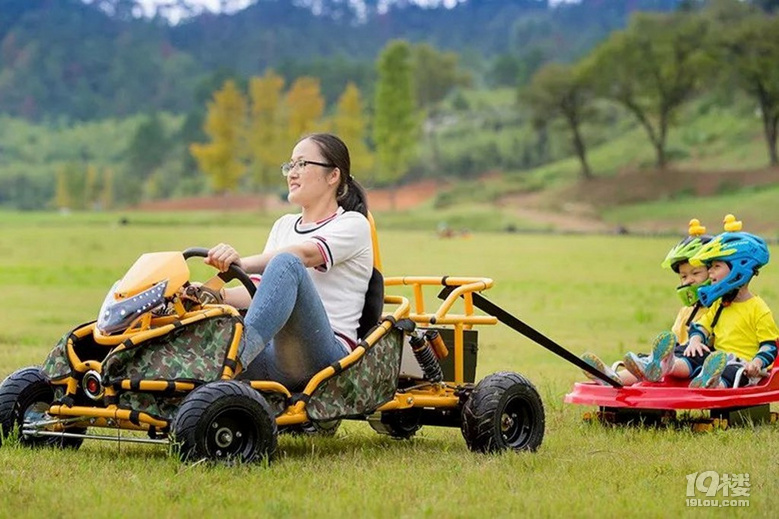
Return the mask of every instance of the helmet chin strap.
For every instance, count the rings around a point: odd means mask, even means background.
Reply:
[[[740,287],[739,288],[735,288],[728,292],[722,296],[722,306],[726,306],[732,303],[738,294]]]

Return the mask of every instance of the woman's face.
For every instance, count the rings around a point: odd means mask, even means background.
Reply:
[[[324,197],[330,196],[335,200],[335,191],[339,178],[337,170],[334,166],[324,166],[312,163],[328,164],[316,142],[310,139],[304,139],[295,146],[289,162],[294,165],[290,170],[286,179],[288,187],[288,198],[289,202],[302,207],[308,206]]]

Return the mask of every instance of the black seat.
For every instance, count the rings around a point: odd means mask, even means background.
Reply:
[[[364,339],[370,330],[379,323],[382,315],[384,302],[384,285],[383,276],[379,270],[374,267],[371,276],[365,298],[365,302],[359,322],[358,333],[358,339]]]

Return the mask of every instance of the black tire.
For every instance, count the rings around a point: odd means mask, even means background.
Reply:
[[[379,420],[369,419],[369,425],[376,431],[381,434],[385,434],[397,439],[411,439],[422,427],[420,420],[421,410],[413,408],[404,410],[382,412]]]
[[[217,381],[200,387],[188,395],[182,402],[172,424],[172,433],[178,446],[180,455],[183,460],[196,460],[205,458],[210,460],[251,462],[261,458],[271,459],[277,445],[277,426],[272,410],[264,398],[249,386],[238,381]]]
[[[341,420],[337,419],[333,420],[310,422],[306,422],[302,424],[287,426],[279,429],[279,433],[289,434],[296,436],[312,436],[331,437],[335,436],[342,422]]]
[[[29,420],[43,419],[54,399],[54,391],[47,376],[37,367],[29,367],[18,370],[7,377],[0,386],[0,426],[2,433],[0,440],[13,434],[18,437],[20,444],[31,447],[40,447],[47,446],[78,449],[83,442],[83,438],[44,436],[37,437],[21,435],[21,429],[26,417]],[[86,428],[68,428],[67,432],[85,434]]]
[[[499,372],[486,377],[477,384],[463,408],[461,431],[469,448],[473,451],[488,453],[510,449],[517,451],[535,451],[542,443],[545,427],[545,418],[543,404],[534,386],[521,375],[511,372]]]

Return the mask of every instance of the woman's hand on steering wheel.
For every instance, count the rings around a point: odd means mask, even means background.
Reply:
[[[228,270],[231,264],[235,264],[239,267],[242,267],[240,256],[234,248],[228,244],[221,243],[209,249],[207,257],[204,260],[205,263],[212,266],[222,272],[224,272]]]

